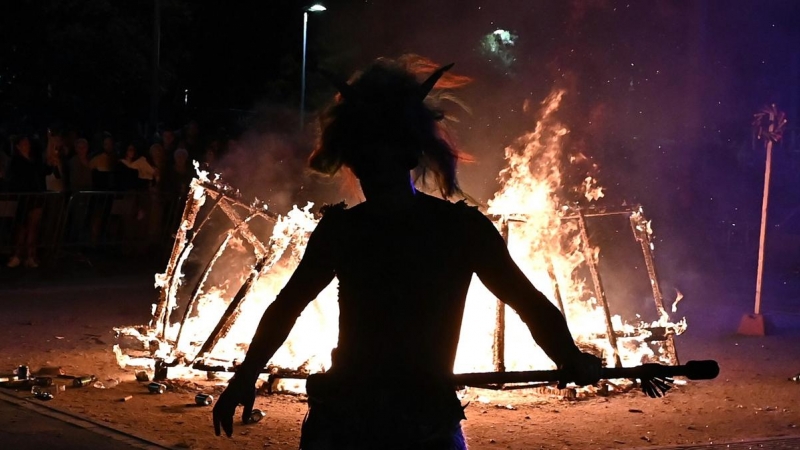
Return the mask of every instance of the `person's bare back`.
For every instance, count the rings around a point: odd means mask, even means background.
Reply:
[[[255,400],[254,384],[261,370],[287,337],[301,311],[337,276],[339,283],[339,343],[332,356],[331,369],[308,378],[309,411],[301,433],[301,449],[414,449],[461,450],[466,448],[460,425],[464,415],[451,380],[465,302],[472,275],[476,274],[491,292],[516,310],[541,348],[576,382],[587,385],[598,380],[601,360],[578,350],[558,309],[534,287],[513,261],[500,234],[489,219],[463,202],[453,203],[418,192],[409,171],[432,172],[443,198],[461,194],[454,171],[460,153],[450,144],[438,122],[444,116],[422,102],[450,65],[438,69],[422,85],[397,61],[379,60],[353,84],[337,83],[343,97],[328,111],[319,146],[309,160],[311,168],[332,175],[345,165],[357,177],[366,201],[352,208],[329,207],[309,239],[304,256],[289,281],[264,314],[244,360],[214,408],[214,430],[231,436],[234,410],[243,403],[245,421]]]

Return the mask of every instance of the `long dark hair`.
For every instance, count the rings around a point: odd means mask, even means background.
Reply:
[[[342,84],[333,104],[320,115],[321,134],[317,146],[308,161],[311,169],[327,175],[334,175],[344,167],[357,175],[368,152],[393,148],[410,170],[414,169],[415,179],[425,184],[431,177],[435,187],[444,198],[464,194],[457,181],[456,168],[458,162],[471,159],[457,149],[442,121],[446,116],[440,106],[441,100],[454,100],[440,90],[462,87],[471,81],[468,77],[449,74],[442,70],[431,80],[440,89],[428,96],[431,86],[421,85],[416,78],[436,73],[438,66],[431,61],[416,55],[408,55],[395,59],[380,58],[362,72],[355,75],[349,84]]]

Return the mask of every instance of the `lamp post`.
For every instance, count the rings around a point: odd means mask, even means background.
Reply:
[[[153,35],[152,64],[151,62],[151,87],[150,110],[150,118],[149,122],[150,128],[148,131],[150,138],[152,138],[158,127],[159,98],[160,94],[159,75],[160,57],[161,21],[161,0],[154,0]]]
[[[306,57],[307,39],[308,17],[309,12],[321,12],[326,10],[326,7],[318,3],[305,8],[304,7],[303,22],[303,35],[302,52],[301,87],[300,110],[300,125],[301,131],[304,127],[304,109],[305,97]]]

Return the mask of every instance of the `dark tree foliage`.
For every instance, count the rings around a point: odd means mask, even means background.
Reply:
[[[0,59],[4,62],[0,70],[0,97],[2,101],[2,120],[14,122],[41,122],[57,118],[80,125],[111,126],[114,122],[146,117],[149,97],[152,43],[152,1],[142,0],[119,2],[108,0],[23,0],[15,3],[16,12],[0,16]],[[178,23],[185,26],[188,21],[186,6],[180,0],[164,1],[164,7]],[[180,59],[164,59],[164,81],[168,83]],[[164,53],[174,52],[180,58],[181,49],[165,44]]]
[[[41,126],[57,119],[77,127],[91,129],[114,129],[140,127],[148,121],[152,74],[154,0],[18,0],[9,14],[0,14],[0,122],[12,128],[23,126]],[[195,2],[187,0],[161,0],[160,70],[158,90],[161,122],[176,126],[189,118],[201,116],[216,119],[236,111],[246,111],[263,102],[297,108],[299,100],[302,45],[302,6],[293,2],[238,1],[235,5],[224,2]],[[315,74],[309,73],[307,105],[312,109],[333,93]],[[319,32],[312,17],[310,21],[308,52],[309,67],[316,66],[331,44],[318,44],[315,39]],[[315,92],[320,87],[324,95]]]

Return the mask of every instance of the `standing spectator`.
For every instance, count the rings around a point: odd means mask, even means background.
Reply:
[[[89,158],[89,142],[84,138],[79,138],[74,141],[74,154],[67,162],[67,177],[70,192],[90,191],[92,188],[92,171]],[[76,200],[69,209],[70,218],[67,221],[67,229],[66,231],[71,239],[77,240],[81,239],[85,226],[85,221],[90,210],[87,200],[87,195],[72,198]]]
[[[67,186],[65,176],[65,156],[66,150],[64,144],[63,138],[59,130],[48,129],[48,138],[44,156],[44,160],[49,169],[45,179],[46,186],[46,190],[52,192],[64,192]]]
[[[11,192],[35,194],[45,192],[45,177],[48,173],[48,169],[31,149],[30,139],[26,136],[19,136],[13,140],[14,153],[8,166],[8,187]],[[37,249],[39,229],[43,209],[42,198],[34,196],[22,196],[18,202],[16,234],[16,251],[6,265],[10,268],[18,267],[25,257],[25,266],[31,268],[38,267],[37,256]]]
[[[138,158],[138,149],[134,143],[129,143],[125,148],[122,159],[120,159],[115,169],[115,187],[117,190],[124,191],[138,190],[138,179],[138,172],[135,167],[131,167]]]
[[[156,170],[151,164],[146,156],[140,155],[137,147],[133,142],[127,146],[125,157],[120,161],[128,170],[133,171],[132,180],[130,180],[131,188],[138,191],[147,189],[154,185]]]
[[[150,196],[146,192],[151,185],[155,174],[155,170],[145,156],[140,156],[137,144],[131,141],[126,148],[124,156],[121,160],[117,172],[119,176],[121,190],[141,192],[133,197],[133,207],[135,211],[135,215],[123,218],[124,222],[123,235],[125,239],[140,243],[148,231],[146,219],[151,209]],[[137,251],[137,246],[126,248],[126,251]],[[138,247],[139,251],[144,248]]]
[[[0,192],[5,192],[7,189],[8,167],[10,160],[9,156],[5,150],[5,145],[0,146]],[[11,150],[13,153],[13,146]]]
[[[192,120],[186,124],[182,139],[189,156],[190,160],[201,160],[203,155],[202,154],[203,148],[201,147],[200,136],[200,130],[198,122]]]
[[[115,150],[115,143],[113,137],[109,134],[105,134],[102,143],[102,151],[98,154],[94,155],[90,160],[90,165],[92,176],[92,190],[97,191],[111,191],[114,182],[113,177],[113,171],[116,167],[117,161],[117,156]],[[96,196],[89,204],[89,208],[91,216],[91,238],[93,247],[99,245],[103,230],[111,211],[111,199],[107,196]]]
[[[106,134],[102,142],[102,152],[93,156],[90,160],[90,165],[92,172],[92,190],[105,191],[111,190],[112,184],[112,172],[116,166],[117,158],[115,151],[115,145],[113,137],[109,134]]]
[[[76,153],[76,145],[79,138],[78,132],[74,129],[69,129],[63,134],[64,154],[64,161],[68,162]],[[69,175],[67,175],[67,180],[69,180]]]
[[[163,178],[169,174],[169,167],[164,146],[159,143],[155,143],[150,147],[149,152],[150,160],[154,168],[155,172],[154,178],[155,182],[155,186],[158,191],[162,190],[164,185]]]
[[[165,210],[175,199],[171,196],[163,196],[158,194],[164,193],[169,184],[164,181],[170,176],[169,165],[166,153],[161,143],[154,143],[149,150],[149,156],[155,171],[154,178],[153,193],[154,195],[150,196],[151,203],[148,227],[148,235],[149,247],[151,250],[157,247],[161,231],[164,225]]]
[[[189,161],[189,153],[185,148],[179,147],[175,152],[173,166],[169,178],[169,188],[171,192],[182,196],[188,193],[190,184],[195,174],[195,172]]]
[[[68,161],[68,175],[70,190],[74,192],[89,190],[92,188],[92,169],[88,155],[89,151],[88,141],[84,138],[80,138],[75,141],[75,155]]]
[[[163,147],[167,154],[172,154],[177,148],[178,142],[177,137],[173,129],[167,129],[162,132],[162,141]]]
[[[219,154],[220,152],[220,142],[216,139],[209,142],[206,146],[203,161],[203,169],[212,172],[214,172],[216,168]]]

